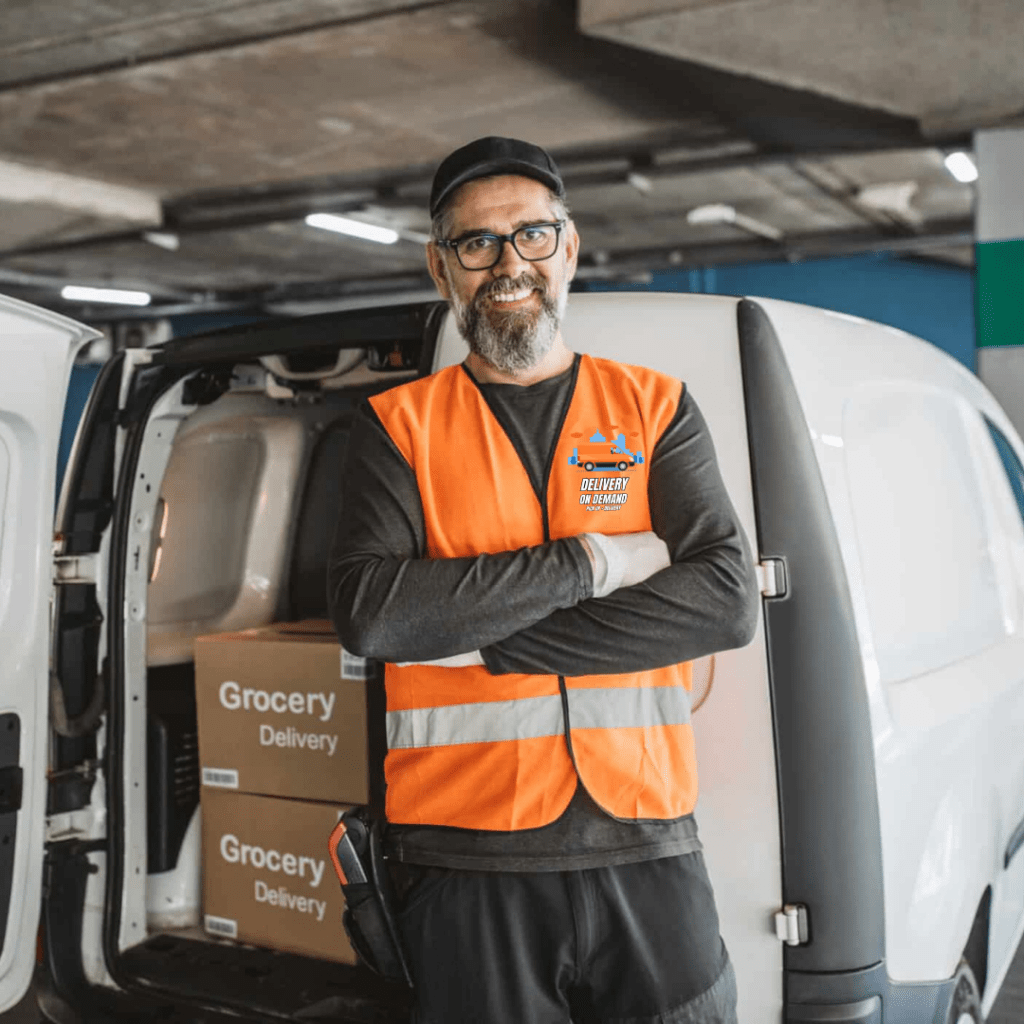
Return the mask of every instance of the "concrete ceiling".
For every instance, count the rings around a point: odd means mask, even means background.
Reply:
[[[1017,0],[580,0],[579,20],[582,30],[617,42],[875,108],[916,119],[927,136],[1000,123],[1024,114],[1024,62],[1020,61],[1024,37],[1024,6]]]
[[[599,276],[748,259],[799,258],[877,248],[961,262],[970,258],[972,189],[953,180],[942,164],[947,148],[969,143],[969,128],[1016,117],[1024,65],[1009,58],[1011,33],[1024,27],[1018,1],[936,0],[544,0],[186,0],[172,8],[159,0],[9,0],[0,7],[0,289],[57,307],[53,291],[61,282],[137,287],[154,293],[155,308],[280,308],[425,289],[422,239],[429,226],[424,208],[433,167],[448,151],[481,134],[519,135],[549,147],[563,168],[583,243],[582,275]],[[390,247],[306,227],[304,216],[315,211],[343,212],[397,229],[403,237]],[[729,204],[739,213],[735,223],[690,224],[686,212],[706,204]],[[993,52],[990,80],[971,72],[980,47]]]

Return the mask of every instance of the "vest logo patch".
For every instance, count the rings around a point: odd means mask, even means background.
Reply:
[[[627,490],[631,477],[627,475],[610,475],[606,473],[594,476],[588,474],[611,470],[624,474],[644,462],[643,452],[628,448],[625,431],[620,431],[610,439],[598,431],[588,438],[581,432],[574,432],[570,435],[576,442],[568,459],[569,466],[576,467],[585,474],[580,481],[580,494],[579,503],[587,507],[589,511],[617,511],[627,502],[629,495]],[[639,432],[633,432],[630,436],[639,437]]]

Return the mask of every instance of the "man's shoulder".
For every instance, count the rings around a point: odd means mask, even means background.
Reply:
[[[400,406],[408,406],[417,403],[438,389],[450,387],[463,371],[460,365],[453,365],[434,372],[434,373],[398,384],[370,398],[369,403],[379,415],[386,410],[390,410]]]
[[[680,379],[649,367],[596,356],[586,356],[592,363],[596,372],[601,375],[608,376],[643,389],[654,387],[664,388],[678,394],[684,385]]]

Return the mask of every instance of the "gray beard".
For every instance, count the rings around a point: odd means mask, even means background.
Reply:
[[[502,372],[509,374],[533,368],[548,354],[558,333],[568,299],[568,283],[563,287],[559,296],[555,299],[546,292],[543,281],[525,274],[515,279],[501,278],[480,289],[468,305],[463,305],[453,294],[451,304],[460,333],[467,342],[471,351]],[[514,291],[521,287],[536,287],[540,289],[541,306],[540,311],[484,309],[484,302],[491,292]]]

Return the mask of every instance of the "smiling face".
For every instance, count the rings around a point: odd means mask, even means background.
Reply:
[[[498,264],[486,270],[467,270],[461,266],[454,251],[431,243],[428,247],[428,266],[442,296],[449,301],[460,330],[474,355],[501,373],[514,377],[550,363],[556,373],[563,369],[560,326],[577,260],[579,239],[571,220],[562,229],[555,255],[541,261],[525,261],[510,243],[504,244]],[[504,235],[527,225],[562,220],[562,213],[545,185],[528,177],[505,175],[471,181],[458,190],[447,212],[446,237],[456,239],[481,231]]]

